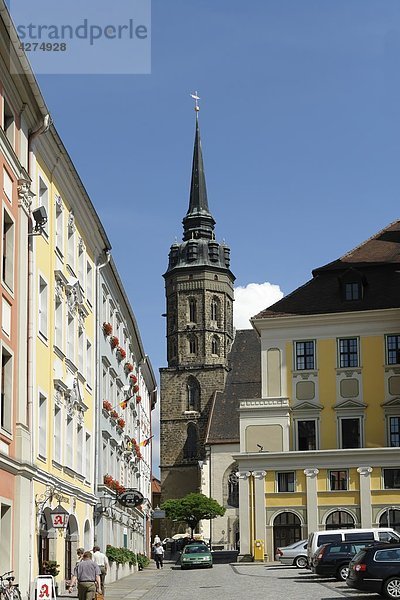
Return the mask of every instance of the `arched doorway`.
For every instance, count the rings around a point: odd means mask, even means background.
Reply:
[[[326,530],[341,529],[350,529],[355,528],[355,520],[353,516],[349,513],[345,511],[341,511],[337,510],[329,514],[326,519],[325,528]]]
[[[390,527],[396,530],[396,531],[400,531],[400,509],[395,509],[391,508],[386,510],[381,516],[379,520],[379,527]]]
[[[284,512],[277,515],[274,520],[273,524],[274,544],[274,548],[283,547],[287,546],[301,540],[301,525],[300,518],[295,513],[289,512]]]
[[[76,554],[78,547],[79,534],[78,533],[78,524],[75,516],[70,514],[69,518],[65,536],[65,547],[64,564],[65,566],[64,571],[65,571],[64,575],[66,580],[70,580],[72,576],[73,568],[75,567],[77,555]]]
[[[49,560],[50,556],[50,544],[49,531],[52,526],[51,522],[50,513],[50,508],[46,507],[40,516],[37,548],[38,550],[38,560],[39,574],[43,574],[43,563]]]

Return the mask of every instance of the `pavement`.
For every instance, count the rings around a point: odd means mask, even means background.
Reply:
[[[154,561],[152,559],[149,566],[142,571],[136,572],[124,578],[109,584],[105,584],[105,600],[136,600],[141,598],[155,587],[161,585],[163,578],[170,570],[175,563],[164,561],[164,569],[157,569]]]

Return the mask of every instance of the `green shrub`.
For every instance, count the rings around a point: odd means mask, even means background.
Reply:
[[[143,554],[139,554],[141,553],[137,554],[137,562],[139,566],[139,567],[143,568],[148,566],[150,562],[149,558]]]
[[[114,547],[108,544],[106,550],[106,555],[110,563],[114,562],[117,564],[124,564],[128,563],[132,565],[136,564],[136,554],[130,550],[126,548],[120,548]]]

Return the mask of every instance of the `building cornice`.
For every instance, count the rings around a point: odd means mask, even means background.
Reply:
[[[241,453],[233,454],[233,459],[237,461],[241,470],[257,470],[264,469],[268,470],[289,469],[297,469],[320,468],[337,469],[347,467],[362,467],[371,466],[379,469],[383,464],[386,467],[398,467],[400,463],[399,448],[392,448],[382,447],[380,448],[360,448],[305,451],[273,452]]]

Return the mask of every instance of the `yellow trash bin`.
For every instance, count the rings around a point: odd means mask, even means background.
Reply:
[[[258,539],[254,541],[254,560],[257,561],[264,561],[264,541],[259,539]]]

